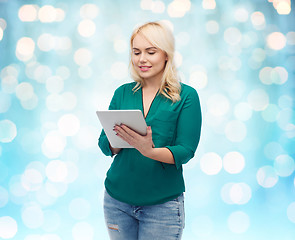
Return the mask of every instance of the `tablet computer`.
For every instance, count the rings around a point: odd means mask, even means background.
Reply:
[[[107,110],[105,111],[96,111],[96,113],[99,119],[107,137],[112,147],[117,148],[133,148],[133,147],[116,135],[115,131],[113,130],[115,125],[118,125],[123,124],[127,126],[142,135],[146,135],[147,133],[147,126],[141,110]]]

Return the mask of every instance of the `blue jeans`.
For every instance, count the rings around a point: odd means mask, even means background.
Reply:
[[[119,201],[113,198],[105,191],[104,202],[104,213],[109,235],[111,240],[180,240],[181,238],[184,226],[184,198],[182,193],[177,199],[161,204],[149,206],[136,206],[127,204]]]

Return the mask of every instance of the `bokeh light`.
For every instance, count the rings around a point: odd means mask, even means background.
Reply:
[[[19,39],[17,43],[16,50],[16,55],[18,59],[22,61],[26,61],[30,60],[33,56],[33,55],[35,48],[35,43],[31,38],[27,37],[22,37],[24,38]]]
[[[274,186],[275,186],[278,181],[279,180],[278,175],[274,168],[271,166],[262,166],[258,171],[256,176],[257,178],[258,184],[265,188],[270,188]]]
[[[53,232],[57,230],[60,227],[61,223],[61,219],[60,214],[56,211],[51,210],[47,210],[45,211],[44,212],[44,222],[42,226],[42,230],[43,229],[47,232]],[[51,237],[53,237],[52,235]],[[55,237],[57,237],[56,235]]]
[[[249,13],[247,9],[243,7],[238,7],[240,8],[237,8],[234,14],[235,19],[239,22],[245,22],[247,21],[249,17]]]
[[[2,40],[3,36],[3,30],[4,29],[0,28],[0,42]]]
[[[53,182],[62,182],[66,179],[67,173],[68,172],[67,167],[65,163],[59,160],[51,160],[46,167],[46,175],[50,181],[51,180]]]
[[[82,48],[78,49],[75,53],[74,58],[75,61],[78,65],[83,66],[88,65],[92,60],[92,54],[88,49],[84,48]]]
[[[269,97],[265,90],[261,89],[253,89],[249,94],[247,100],[248,98],[248,102],[254,111],[261,111],[265,109],[269,103]]]
[[[16,137],[17,133],[17,129],[15,123],[12,122],[12,121],[5,119],[7,120],[1,120],[0,123],[0,142],[5,143],[11,142]]]
[[[72,200],[69,206],[69,211],[71,215],[74,219],[80,220],[84,219],[88,217],[90,213],[91,207],[90,203],[85,199],[81,198],[77,198]]]
[[[203,8],[206,9],[210,10],[215,9],[216,5],[216,4],[215,0],[203,0],[202,3]]]
[[[223,166],[226,171],[232,174],[236,174],[241,172],[244,168],[245,164],[245,160],[243,155],[241,153],[237,152],[228,152],[223,158]]]
[[[97,5],[93,4],[84,4],[80,9],[80,16],[84,19],[94,19],[98,16],[99,12],[99,7]]]
[[[42,150],[43,154],[49,158],[57,158],[63,151],[66,145],[66,139],[60,132],[56,131],[50,131],[45,137],[43,142],[42,145]]]
[[[282,33],[278,32],[273,32],[267,36],[267,43],[268,47],[274,50],[280,50],[285,47],[286,43],[286,38]]]
[[[225,130],[225,134],[228,140],[229,140],[232,142],[240,142],[244,140],[247,135],[247,130],[246,126],[243,122],[236,120],[232,120],[234,121],[230,121],[226,126]]]
[[[79,222],[75,224],[72,230],[72,235],[74,240],[84,239],[87,240],[93,240],[94,232],[93,226],[86,222]]]
[[[72,114],[66,114],[61,117],[58,122],[58,126],[61,133],[66,136],[73,136],[79,131],[80,125],[79,119],[74,115]]]
[[[8,216],[2,216],[4,217],[0,217],[0,237],[3,239],[12,239],[16,234],[18,230],[17,224],[16,220]]]
[[[175,0],[105,1],[72,2],[66,1],[32,1],[0,1],[0,239],[33,240],[61,240],[70,238],[78,240],[108,239],[103,213],[104,179],[113,159],[102,154],[97,145],[101,126],[94,111],[100,109],[107,109],[114,91],[118,86],[131,81],[129,70],[130,51],[129,38],[135,26],[148,21],[161,20],[171,29],[175,37],[176,52],[174,58],[182,82],[195,88],[199,94],[203,118],[200,143],[194,157],[183,168],[186,185],[185,201],[186,219],[183,239],[188,240],[252,239],[293,240],[295,235],[295,204],[294,200],[295,180],[294,144],[295,134],[295,104],[294,99],[295,77],[295,26],[294,3],[289,0],[242,1],[190,0]]]
[[[236,204],[240,205],[247,204],[250,200],[252,196],[252,191],[248,184],[242,182],[240,183],[228,183],[223,186],[221,190],[221,197],[224,202],[228,204]]]
[[[222,168],[222,160],[220,156],[218,154],[214,153],[207,153],[203,155],[200,161],[200,166],[203,172],[209,175],[215,175],[219,173]]]
[[[18,15],[21,21],[26,22],[32,22],[37,20],[38,13],[39,7],[36,5],[23,5],[19,10]]]
[[[191,7],[191,3],[190,0],[173,0],[168,6],[167,11],[170,17],[175,18],[179,18],[184,17],[185,14],[189,11]]]
[[[8,202],[9,201],[9,197],[8,192],[5,188],[1,187],[0,188],[0,208],[4,207]]]
[[[251,21],[255,29],[256,28],[258,30],[262,30],[265,26],[265,18],[263,13],[258,11],[251,14]]]
[[[94,35],[96,28],[95,24],[92,20],[86,19],[84,20],[82,20],[78,26],[78,31],[81,36],[86,37],[92,37],[90,36]]]
[[[231,214],[228,219],[228,226],[231,231],[235,233],[240,234],[246,232],[250,226],[250,220],[249,216],[245,213],[241,211],[236,211]]]
[[[242,37],[241,33],[239,29],[234,27],[232,27],[227,29],[226,29],[224,33],[224,39],[228,44],[232,45],[236,45],[241,41],[241,37]]]
[[[43,225],[44,219],[44,214],[42,208],[37,204],[32,203],[24,208],[22,211],[22,220],[25,225],[26,226],[31,229],[35,229],[40,227]]]
[[[245,121],[249,120],[252,116],[252,112],[253,112],[251,107],[250,106],[247,102],[241,102],[237,104],[234,109],[234,113],[235,117],[239,120]]]
[[[284,177],[290,176],[293,172],[295,170],[295,166],[294,159],[288,155],[280,155],[276,157],[274,163],[274,168],[279,176]]]
[[[288,206],[287,211],[287,215],[290,221],[293,221],[291,222],[295,223],[295,202],[293,202]]]
[[[214,21],[215,20],[211,20],[206,23],[206,28],[207,32],[211,34],[215,34],[218,33],[219,29],[219,25],[218,22]]]

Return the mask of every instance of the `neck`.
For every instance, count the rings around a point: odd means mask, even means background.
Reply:
[[[162,75],[161,78],[157,79],[159,78],[149,79],[143,79],[143,83],[144,83],[142,87],[148,89],[156,89],[158,90],[161,86]]]

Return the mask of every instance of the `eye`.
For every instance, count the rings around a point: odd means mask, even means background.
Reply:
[[[141,52],[135,52],[132,54],[137,55],[141,54],[139,53]]]
[[[147,52],[151,55],[155,54],[155,52]]]

